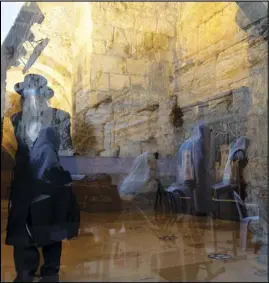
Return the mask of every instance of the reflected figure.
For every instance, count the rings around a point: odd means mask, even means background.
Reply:
[[[157,189],[157,185],[155,181],[157,171],[157,164],[156,160],[154,156],[147,151],[136,158],[132,167],[132,168],[127,176],[121,184],[119,188],[120,197],[124,200],[133,200],[138,193],[144,193],[156,190]]]
[[[35,74],[29,74],[24,77],[24,82],[15,84],[14,89],[21,97],[21,111],[15,114],[10,118],[13,125],[16,138],[17,139],[18,147],[17,153],[19,153],[26,148],[31,148],[42,127],[47,126],[54,126],[60,134],[60,145],[59,149],[69,155],[73,155],[73,147],[70,132],[70,115],[65,111],[55,108],[49,107],[48,100],[54,96],[54,91],[47,86],[47,80],[42,76]]]
[[[240,197],[244,200],[246,196],[245,193],[245,189],[246,185],[244,180],[243,177],[243,171],[248,163],[246,152],[249,145],[249,140],[245,137],[240,137],[231,143],[229,153],[228,159],[224,170],[223,182],[225,185],[230,184],[236,186],[235,190],[239,193]]]
[[[70,173],[66,171],[60,166],[58,153],[60,142],[60,136],[56,129],[52,127],[46,127],[41,130],[29,153],[28,180],[28,189],[21,192],[13,191],[12,205],[10,210],[8,222],[6,243],[10,245],[14,245],[14,258],[17,275],[15,282],[27,282],[32,281],[39,265],[39,260],[40,256],[37,248],[42,247],[44,263],[41,269],[41,282],[54,281],[60,280],[58,274],[60,266],[60,261],[62,246],[62,240],[69,239],[78,235],[80,216],[79,208],[72,193],[72,189],[71,185],[72,179]],[[23,213],[20,218],[18,215],[18,210]],[[23,202],[17,197],[24,196]]]
[[[49,107],[47,101],[54,95],[54,91],[47,86],[47,81],[44,77],[34,74],[30,74],[25,77],[24,82],[18,83],[14,86],[15,91],[21,96],[21,106],[22,110],[11,117],[11,121],[14,128],[14,132],[18,146],[15,157],[15,165],[13,170],[9,200],[9,209],[6,244],[18,247],[24,247],[29,245],[29,235],[26,226],[26,220],[28,220],[30,205],[38,191],[33,189],[33,177],[31,168],[29,162],[30,161],[29,154],[40,131],[43,127],[54,126],[59,134],[59,149],[65,149],[69,152],[72,152],[72,143],[70,135],[70,115],[64,111]],[[16,258],[22,258],[14,250],[15,266],[22,264],[21,268],[25,268],[25,264]],[[21,269],[18,269],[21,275]]]
[[[201,123],[195,127],[193,131],[193,135],[181,145],[177,155],[177,182],[173,184],[167,189],[170,194],[176,194],[180,195],[181,209],[183,205],[183,211],[187,213],[194,213],[197,215],[203,215],[208,213],[212,210],[210,206],[211,200],[211,194],[210,190],[212,183],[212,177],[210,171],[210,129],[205,124]]]
[[[249,140],[245,137],[240,137],[231,143],[229,149],[229,153],[225,167],[224,172],[223,178],[222,182],[216,184],[212,187],[214,195],[213,199],[216,204],[215,211],[219,217],[223,217],[227,218],[238,219],[236,210],[235,205],[233,202],[233,191],[237,192],[242,200],[244,201],[246,197],[246,184],[243,177],[243,172],[248,162],[247,156],[246,152],[249,145]],[[224,215],[221,213],[222,209],[226,205],[230,205],[231,208],[230,213]],[[220,201],[223,200],[223,202]]]

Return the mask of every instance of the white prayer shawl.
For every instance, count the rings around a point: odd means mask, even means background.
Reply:
[[[132,168],[127,176],[121,184],[119,188],[119,192],[120,196],[122,199],[131,200],[135,197],[136,194],[143,192],[147,192],[148,189],[147,186],[148,183],[153,176],[151,176],[151,169],[149,165],[149,161],[152,157],[150,153],[149,152],[145,152],[136,158],[133,164]]]
[[[237,151],[241,150],[245,152],[247,150],[248,146],[248,139],[245,137],[240,137],[231,143],[230,146],[228,158],[225,166],[223,178],[223,183],[226,184],[230,184],[232,176],[232,173],[231,160],[233,156]]]

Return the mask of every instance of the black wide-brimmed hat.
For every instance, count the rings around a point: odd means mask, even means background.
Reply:
[[[18,94],[22,96],[33,95],[39,95],[44,97],[47,99],[49,99],[54,96],[54,90],[47,86],[47,79],[44,77],[40,75],[36,74],[29,74],[24,77],[24,81],[22,82],[17,83],[14,85],[14,89]]]

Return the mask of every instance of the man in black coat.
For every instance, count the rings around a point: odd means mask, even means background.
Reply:
[[[31,219],[32,202],[37,196],[37,190],[33,187],[32,174],[29,164],[29,153],[41,129],[48,126],[54,126],[60,135],[60,151],[64,151],[71,155],[73,154],[73,148],[70,133],[70,116],[67,112],[54,108],[49,107],[48,100],[54,95],[54,91],[47,86],[47,80],[42,76],[34,74],[30,74],[25,76],[24,82],[18,83],[14,86],[15,91],[21,96],[21,104],[22,110],[11,117],[18,148],[15,157],[15,164],[11,186],[7,231],[6,244],[14,246],[14,258],[17,275],[17,281],[32,281],[35,270],[37,266],[33,267],[33,262],[36,262],[36,246],[30,236],[26,225]],[[44,277],[51,275],[59,270],[58,266],[62,248],[60,241],[52,244],[48,241],[48,246],[43,241],[44,269]],[[35,239],[36,243],[40,239]]]

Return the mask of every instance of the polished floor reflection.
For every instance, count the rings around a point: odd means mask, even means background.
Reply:
[[[239,223],[221,220],[212,220],[211,218],[182,215],[176,215],[156,216],[152,213],[146,213],[135,207],[121,214],[108,213],[104,214],[93,214],[82,212],[82,218],[80,236],[69,242],[64,242],[60,277],[61,281],[139,281],[143,282],[164,281],[221,281],[268,282],[267,267],[258,264],[255,248],[249,239],[247,250],[243,251],[240,247]],[[1,281],[8,282],[13,280],[15,275],[12,257],[12,247],[4,245],[7,210],[7,203],[2,200],[1,205]]]

